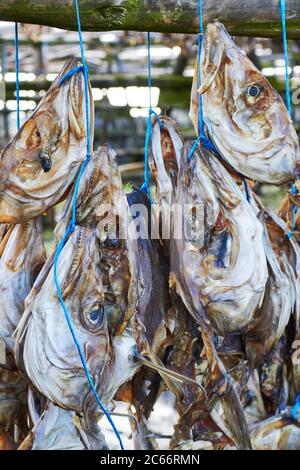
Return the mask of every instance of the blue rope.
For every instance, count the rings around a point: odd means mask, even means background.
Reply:
[[[188,162],[191,159],[199,143],[203,146],[209,150],[214,152],[214,153],[218,154],[217,150],[211,141],[206,137],[204,130],[203,108],[202,101],[202,96],[199,92],[198,105],[198,121],[199,137],[195,141],[189,152],[188,157]],[[203,1],[199,0],[198,4],[199,24],[198,44],[197,51],[198,73],[198,86],[200,89],[201,83],[201,69],[200,65],[201,55],[201,48],[203,37]]]
[[[280,0],[280,8],[282,28],[283,47],[284,51],[285,67],[285,73],[286,103],[289,115],[291,116],[291,99],[290,94],[289,71],[288,69],[289,65],[288,51],[287,44],[286,24],[285,7],[285,0]],[[288,238],[291,238],[295,229],[295,206],[296,205],[292,204],[291,211],[291,230],[288,234]],[[293,407],[292,412],[292,417],[297,421],[297,416],[300,405],[300,394],[297,394],[296,401]],[[294,183],[292,181],[291,186],[291,192],[293,195],[298,193],[297,189]]]
[[[285,89],[286,95],[286,103],[289,114],[291,117],[291,101],[290,92],[289,71],[289,62],[288,53],[287,40],[286,27],[285,6],[285,0],[280,0],[280,7],[281,17],[282,29],[283,47],[284,51],[285,67],[285,79],[286,91]]]
[[[198,72],[198,86],[200,89],[201,83],[201,69],[200,65],[201,55],[201,48],[203,37],[203,7],[202,0],[199,0],[198,4],[199,14],[199,23],[198,46],[197,50]],[[199,132],[200,138],[205,138],[204,131],[203,113],[202,102],[202,94],[199,93],[198,117],[198,122]]]
[[[300,394],[298,394],[296,398],[296,400],[295,404],[292,409],[292,418],[296,421],[298,422],[299,420],[297,416],[298,414],[298,410],[300,406]]]
[[[18,24],[16,21],[15,26],[15,57],[16,77],[16,88],[17,114],[17,128],[19,131],[20,127],[20,96],[19,75],[19,47],[18,28]]]
[[[60,80],[59,85],[61,85],[76,73],[82,71],[84,75],[85,92],[86,120],[87,144],[87,150],[86,157],[80,168],[75,184],[74,189],[72,203],[72,214],[70,222],[63,237],[58,244],[55,254],[54,261],[54,280],[58,296],[69,328],[75,344],[77,348],[81,362],[91,390],[101,410],[108,420],[119,442],[121,449],[124,450],[124,448],[121,437],[109,413],[101,402],[95,386],[92,379],[78,340],[72,324],[71,318],[64,302],[58,279],[57,270],[59,257],[70,234],[73,232],[76,225],[76,205],[80,181],[85,169],[89,162],[91,157],[91,152],[89,102],[88,77],[88,69],[85,60],[82,35],[78,0],[74,0],[75,4],[77,25],[78,29],[82,66],[76,67],[69,72]]]
[[[161,129],[162,124],[157,113],[153,110],[151,102],[152,79],[151,78],[151,44],[150,31],[147,34],[147,59],[148,79],[149,101],[149,108],[147,122],[146,134],[144,148],[144,181],[141,188],[146,194],[147,192],[151,205],[153,202],[150,189],[149,165],[148,160],[148,152],[152,131],[152,116],[154,115],[158,121]]]
[[[282,29],[282,35],[284,55],[285,65],[285,83],[286,103],[287,109],[290,116],[291,116],[292,112],[290,92],[289,70],[289,62],[287,40],[286,26],[285,5],[285,0],[280,0],[280,9]],[[294,204],[292,204],[291,209],[291,229],[287,235],[290,239],[295,229],[295,212],[296,208]],[[292,181],[291,186],[291,192],[293,195],[298,193],[297,189],[294,183]]]
[[[295,216],[297,212],[297,206],[294,204],[292,204],[291,209],[291,230],[287,233],[288,238],[291,238],[295,229]],[[291,186],[291,193],[292,195],[296,195],[298,194],[298,190],[295,184],[292,181]]]
[[[79,72],[82,71],[83,73],[84,69],[84,66],[82,65],[75,67],[68,72],[59,80],[58,85],[61,86],[63,84],[74,75]]]

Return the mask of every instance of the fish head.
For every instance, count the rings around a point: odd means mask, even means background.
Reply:
[[[79,62],[75,59],[71,59],[66,64],[51,86],[33,113],[3,150],[0,159],[0,222],[19,223],[37,216],[63,199],[68,192],[85,154],[87,136],[85,118],[85,85],[83,72],[79,71],[66,80],[62,80]],[[90,117],[91,127],[90,131],[92,142],[93,128],[93,106],[90,87],[89,85]]]
[[[121,228],[126,225],[127,205],[115,159],[116,153],[108,146],[103,146],[93,155],[83,175],[79,188],[77,210],[77,223],[62,249],[57,264],[57,278],[64,304],[64,313],[55,288],[53,258],[48,260],[35,283],[26,304],[26,311],[18,328],[16,340],[16,358],[20,367],[24,369],[32,382],[39,391],[59,406],[76,411],[90,410],[90,399],[95,404],[73,339],[64,315],[67,311],[77,340],[98,393],[104,402],[111,400],[117,390],[134,372],[138,366],[134,362],[133,352],[136,346],[135,330],[133,325],[138,299],[137,290],[138,276],[135,257],[137,253],[134,240],[120,237]],[[114,234],[111,222],[118,217],[118,225]],[[69,205],[64,214],[67,218],[71,209]],[[41,334],[45,339],[40,342]]]
[[[137,301],[135,289],[138,276],[137,247],[137,238],[134,234],[135,226],[132,222],[132,218],[124,190],[117,163],[116,152],[108,145],[103,145],[92,155],[91,159],[82,176],[78,189],[78,194],[76,210],[76,220],[78,225],[82,227],[94,227],[98,241],[98,249],[101,254],[101,276],[105,278],[104,285],[105,297],[107,301],[107,310],[110,304],[111,315],[115,318],[115,326],[122,329],[121,325],[124,320],[124,327],[131,316]],[[73,199],[73,192],[71,192],[66,201],[65,207],[55,230],[56,239],[61,239],[71,218]]]
[[[40,392],[59,406],[77,411],[81,410],[86,396],[89,390],[80,359],[67,322],[55,287],[54,278],[53,257],[50,257],[42,269],[26,302],[26,310],[17,328],[15,348],[15,355],[18,366],[24,370],[36,388]],[[101,380],[101,376],[112,351],[110,347],[110,340],[105,312],[103,305],[104,299],[103,287],[100,266],[100,257],[95,229],[86,227],[76,227],[64,246],[57,263],[57,276],[65,311],[69,313],[69,319],[91,374],[94,380]],[[39,340],[43,334],[44,341]]]
[[[203,38],[200,63],[201,71],[201,84],[198,83],[198,65],[196,65],[191,101],[190,116],[198,132],[198,114],[199,92],[202,96],[204,122],[208,133],[220,154],[238,172],[256,181],[277,184],[282,184],[293,179],[300,159],[299,145],[298,138],[287,110],[281,97],[273,88],[263,74],[259,71],[245,54],[233,41],[222,24],[217,21],[208,25]]]

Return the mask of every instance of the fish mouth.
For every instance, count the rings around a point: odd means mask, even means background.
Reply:
[[[232,36],[228,33],[224,25],[217,20],[213,22],[208,24],[207,25],[204,32],[202,44],[204,52],[204,62],[207,66],[210,63],[220,66],[222,57],[224,53],[229,53],[230,50],[234,49],[235,51],[239,51],[233,40]]]
[[[233,45],[231,36],[229,35],[224,26],[224,25],[217,20],[213,22],[208,24],[207,25],[204,32],[204,40],[206,40],[208,45],[209,44],[213,45],[215,40],[222,40],[222,42],[226,42],[231,46]]]

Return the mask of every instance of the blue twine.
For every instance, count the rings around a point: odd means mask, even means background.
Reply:
[[[148,80],[149,102],[149,108],[147,122],[146,134],[144,148],[144,181],[140,189],[148,195],[151,205],[153,201],[150,189],[150,178],[149,174],[148,153],[149,145],[151,137],[152,131],[152,115],[154,115],[158,121],[160,128],[162,127],[162,124],[157,113],[153,110],[151,102],[152,98],[151,97],[152,84],[151,73],[151,43],[150,32],[147,33],[147,58]]]
[[[284,51],[285,67],[285,73],[286,103],[289,114],[291,117],[291,101],[290,92],[289,73],[288,69],[289,65],[288,51],[287,44],[286,23],[285,8],[285,0],[280,0],[280,8],[282,28],[283,47]],[[296,205],[292,204],[291,211],[291,230],[288,234],[288,238],[291,238],[295,229],[295,206]],[[300,406],[300,394],[297,394],[296,401],[293,407],[292,412],[292,417],[296,420],[297,418],[298,410]],[[297,189],[294,183],[292,181],[291,186],[291,193],[296,194],[298,193]]]
[[[285,86],[286,98],[286,103],[289,114],[291,117],[292,112],[291,101],[290,92],[289,71],[289,60],[288,55],[287,38],[286,27],[285,6],[285,0],[280,0],[280,7],[281,17],[282,29],[283,47],[284,51],[285,69],[285,82],[286,88]]]
[[[286,26],[285,5],[285,0],[280,0],[280,9],[282,28],[282,34],[284,55],[285,65],[285,83],[286,103],[287,109],[290,117],[292,113],[290,92],[289,71],[289,62],[287,40]],[[292,204],[291,209],[291,229],[287,235],[290,239],[295,229],[295,209],[296,209],[294,204]],[[298,192],[293,182],[291,184],[291,194],[297,194]]]
[[[218,153],[215,147],[211,141],[206,137],[204,130],[203,108],[202,101],[202,97],[201,93],[198,93],[198,121],[199,137],[195,141],[189,152],[188,157],[188,162],[191,159],[199,143],[206,148],[211,151],[212,151],[218,155]],[[201,69],[200,65],[201,55],[201,48],[203,37],[203,1],[199,0],[198,4],[199,24],[198,44],[197,51],[198,73],[198,86],[200,89],[201,83]]]
[[[292,409],[292,418],[297,421],[298,421],[297,414],[298,416],[298,410],[300,406],[300,394],[298,394],[296,398],[296,401]]]
[[[15,57],[16,77],[16,88],[17,114],[17,128],[19,131],[20,127],[20,96],[19,75],[19,47],[18,28],[18,24],[16,21],[15,26]]]
[[[61,78],[59,85],[61,85],[76,73],[82,71],[84,75],[85,92],[86,120],[87,144],[87,150],[86,157],[80,168],[75,184],[74,189],[72,203],[72,214],[70,222],[63,237],[58,244],[55,254],[54,261],[54,280],[58,296],[69,328],[75,344],[77,348],[81,362],[91,390],[101,410],[104,414],[109,422],[119,442],[121,449],[124,450],[124,448],[121,437],[109,413],[101,402],[95,386],[92,379],[78,340],[72,324],[71,318],[64,302],[58,279],[57,270],[59,257],[70,234],[73,232],[76,225],[76,205],[80,181],[85,169],[89,162],[91,157],[90,125],[89,106],[88,73],[88,69],[85,60],[82,35],[78,0],[74,0],[75,4],[77,24],[79,39],[82,65],[73,69]]]

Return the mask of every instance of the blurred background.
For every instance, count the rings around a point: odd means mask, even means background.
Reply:
[[[146,33],[126,32],[106,32],[96,33],[84,32],[86,57],[89,68],[95,103],[95,147],[106,142],[110,143],[118,154],[118,159],[124,183],[141,184],[143,176],[143,150],[148,110],[147,61]],[[197,35],[151,33],[152,93],[152,105],[156,111],[170,114],[178,122],[186,139],[196,137],[188,117],[190,95],[196,51]],[[66,60],[73,56],[79,56],[78,33],[41,26],[29,25],[19,25],[20,46],[19,50],[20,70],[21,122],[23,122],[33,111]],[[14,23],[0,22],[0,98],[5,89],[5,99],[0,99],[0,146],[1,150],[16,132],[15,65]],[[281,39],[239,38],[235,41],[267,77],[274,87],[284,96],[284,77],[285,73]],[[293,118],[296,129],[300,132],[300,64],[300,42],[289,40],[291,85],[293,93]],[[276,210],[286,189],[267,186],[259,186],[258,190],[267,206]],[[49,212],[45,218],[45,234],[49,250],[51,249],[52,231],[56,219],[55,209]]]

